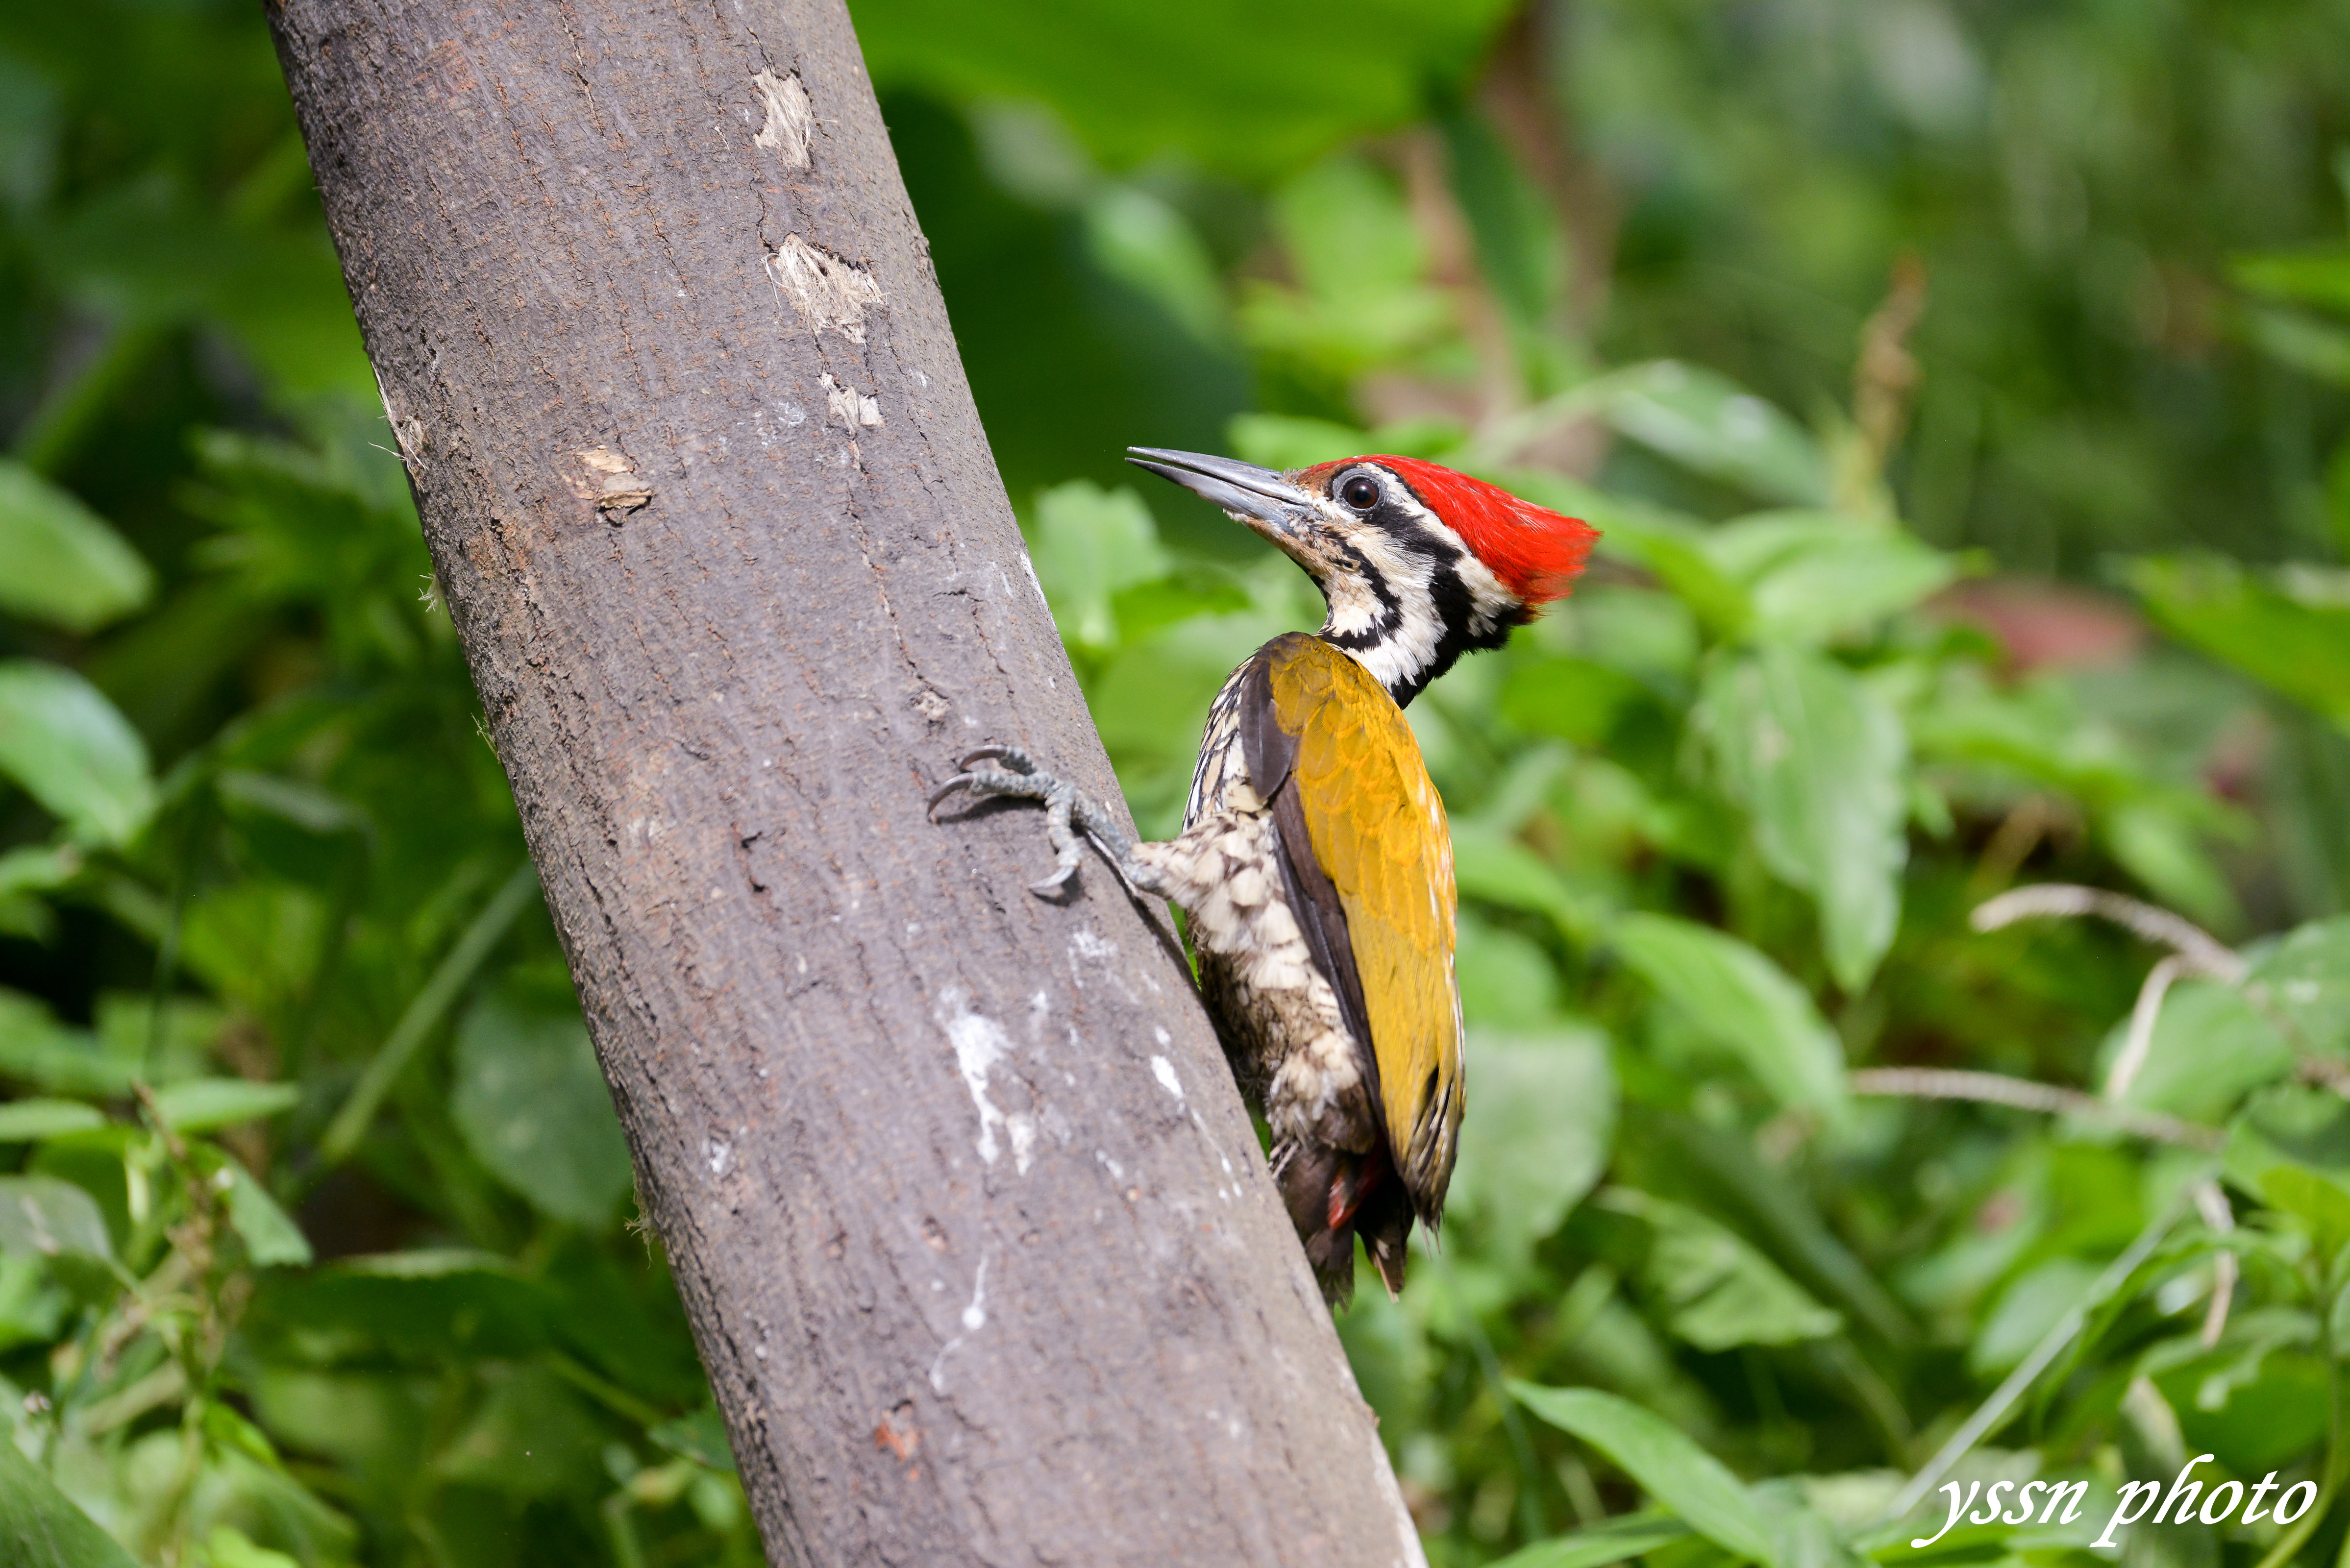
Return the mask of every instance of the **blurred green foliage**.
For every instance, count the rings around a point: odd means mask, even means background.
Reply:
[[[1320,616],[1303,577],[1187,496],[1128,483],[1127,442],[1221,450],[1283,466],[1371,449],[1441,458],[1591,519],[1606,539],[1573,600],[1430,690],[1411,713],[1455,829],[1472,1107],[1446,1234],[1398,1303],[1367,1288],[1340,1328],[1439,1564],[2081,1563],[2118,1483],[2217,1454],[2204,1475],[2324,1483],[2299,1521],[2131,1527],[2122,1554],[2145,1568],[2317,1562],[2344,1549],[2341,1304],[2350,1272],[2350,24],[2321,0],[1611,0],[1178,7],[858,0],[855,11],[998,458],[1078,672],[1145,830],[1173,827],[1209,693],[1263,639]],[[381,421],[256,9],[109,3],[0,16],[0,1536],[54,1563],[748,1563],[758,1550],[663,1263],[629,1229],[627,1163]],[[1937,1485],[2078,1482],[2077,1520],[1989,1514],[1913,1552],[1948,1511]]]

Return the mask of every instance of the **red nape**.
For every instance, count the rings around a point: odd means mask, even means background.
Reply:
[[[1299,482],[1318,490],[1338,470],[1356,463],[1376,463],[1395,472],[1510,589],[1531,607],[1564,597],[1583,567],[1598,533],[1582,521],[1525,501],[1503,489],[1430,462],[1389,455],[1365,455],[1317,465],[1297,474]]]

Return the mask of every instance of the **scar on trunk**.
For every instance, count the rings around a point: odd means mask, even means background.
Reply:
[[[775,151],[786,169],[805,171],[811,167],[812,102],[795,72],[778,78],[764,67],[751,78],[764,109],[764,126],[753,136],[754,145]]]
[[[613,521],[649,504],[655,494],[629,457],[607,446],[595,446],[571,454],[577,466],[566,476],[573,492],[582,499],[594,502],[598,511]]]
[[[886,303],[884,292],[869,272],[837,255],[813,245],[794,232],[767,252],[766,270],[813,334],[833,329],[860,346],[865,340],[865,313]]]

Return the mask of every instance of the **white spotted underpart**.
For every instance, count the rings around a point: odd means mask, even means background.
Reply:
[[[1133,857],[1151,873],[1159,891],[1185,909],[1201,966],[1202,991],[1216,1001],[1234,1070],[1245,1094],[1262,1104],[1277,1141],[1311,1138],[1341,1147],[1366,1150],[1373,1141],[1360,1068],[1332,985],[1317,968],[1284,890],[1272,813],[1250,784],[1237,742],[1236,713],[1245,666],[1231,679],[1213,704],[1184,831],[1170,842],[1138,845]]]

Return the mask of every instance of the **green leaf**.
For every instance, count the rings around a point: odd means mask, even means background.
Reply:
[[[2230,562],[2216,558],[2146,557],[2130,564],[2126,576],[2152,617],[2166,632],[2350,731],[2350,576],[2307,571],[2264,579]]]
[[[1118,645],[1121,632],[1113,612],[1113,597],[1121,590],[1166,576],[1170,564],[1149,510],[1132,488],[1107,491],[1088,481],[1076,481],[1040,493],[1035,508],[1034,565],[1065,641],[1098,652],[1107,652]]]
[[[325,836],[349,833],[365,827],[366,815],[349,802],[305,781],[241,769],[224,769],[214,777],[214,787],[224,805],[234,811],[276,818],[311,834]]]
[[[111,1256],[110,1241],[104,1219],[94,1199],[78,1186],[47,1176],[0,1177],[0,1252],[53,1257],[64,1254],[102,1259]]]
[[[2205,848],[2203,840],[2212,825],[2208,815],[2182,809],[2176,797],[2157,797],[2113,806],[2098,825],[2104,846],[2120,866],[2145,886],[2158,902],[2207,926],[2225,928],[2240,924],[2242,912],[2227,877]]]
[[[2339,386],[2350,386],[2350,330],[2303,311],[2251,306],[2237,312],[2237,325],[2247,343],[2271,358],[2314,379]]]
[[[915,86],[951,99],[1045,102],[1103,160],[1120,167],[1168,153],[1243,178],[1260,180],[1298,166],[1343,140],[1415,119],[1430,85],[1456,81],[1472,66],[1509,8],[1499,0],[1430,5],[1417,0],[1298,0],[1270,6],[1243,0],[1206,0],[1179,8],[1140,5],[1068,5],[1053,0],[1011,0],[980,8],[941,0],[861,0],[855,14],[858,37],[873,80],[886,88]]]
[[[1120,640],[1130,643],[1165,627],[1197,617],[1227,614],[1248,609],[1252,602],[1246,592],[1229,577],[1208,566],[1180,566],[1168,576],[1119,590],[1110,603]]]
[[[1699,472],[1765,498],[1794,505],[1815,506],[1825,503],[1829,490],[1829,467],[1817,441],[1779,409],[1711,370],[1663,359],[1610,373],[1598,398],[1597,412],[1617,431]]]
[[[1754,610],[1753,631],[1760,636],[1812,647],[1865,630],[1939,590],[1958,576],[1957,562],[1903,532],[1834,513],[1795,511],[1760,514],[1722,524],[1703,540],[1707,552],[1724,571],[1748,587]]]
[[[85,857],[71,845],[28,846],[0,853],[0,898],[9,898],[28,892],[48,892],[67,884],[84,868]]]
[[[1472,1030],[1467,1047],[1468,1070],[1478,1085],[1466,1113],[1450,1202],[1480,1218],[1482,1236],[1505,1257],[1521,1258],[1557,1227],[1598,1179],[1612,1154],[1618,1092],[1607,1038],[1595,1028],[1575,1028],[1544,1035],[1500,1035]]]
[[[137,1562],[57,1488],[20,1452],[14,1441],[0,1436],[0,1540],[9,1543],[9,1568],[138,1568]]]
[[[1450,157],[1452,190],[1470,225],[1479,268],[1513,327],[1523,337],[1544,327],[1563,296],[1567,272],[1566,248],[1557,212],[1482,114],[1462,104],[1439,117]]]
[[[2292,1074],[2298,1058],[2272,1020],[2234,986],[2190,979],[2173,987],[2165,999],[2144,1060],[2122,1097],[2128,1104],[2214,1124],[2223,1120],[2245,1094]],[[2130,1024],[2126,1017],[2110,1030],[2101,1059],[2108,1064],[2122,1047]]]
[[[241,1532],[229,1525],[217,1525],[205,1539],[205,1568],[304,1568],[299,1560],[282,1552],[258,1545]]]
[[[1366,431],[1331,421],[1300,416],[1266,413],[1245,413],[1233,416],[1226,430],[1233,452],[1244,461],[1282,471],[1291,471],[1370,452],[1372,441]]]
[[[103,521],[71,494],[18,462],[0,458],[0,558],[7,566],[0,575],[0,610],[78,633],[88,633],[142,607],[152,595],[155,577],[144,560]]]
[[[1456,885],[1462,898],[1544,916],[1571,942],[1587,942],[1598,929],[1599,912],[1588,898],[1571,888],[1554,867],[1524,844],[1474,820],[1463,819],[1451,824]]]
[[[214,1179],[224,1172],[228,1179],[228,1207],[231,1224],[244,1243],[250,1262],[258,1266],[292,1265],[305,1268],[313,1262],[312,1249],[297,1224],[237,1160],[224,1155]]]
[[[1814,895],[1830,970],[1848,993],[1863,989],[1891,944],[1899,918],[1901,873],[1907,858],[1907,741],[1899,719],[1860,681],[1835,663],[1794,649],[1773,644],[1753,656],[1718,665],[1707,680],[1691,722],[1710,742],[1726,792],[1750,813],[1757,849],[1775,876]]]
[[[1667,916],[1638,912],[1618,918],[1609,938],[1620,959],[1713,1044],[1742,1059],[1762,1084],[1784,1106],[1841,1116],[1846,1102],[1842,1048],[1807,994],[1761,951],[1726,933]]]
[[[536,1355],[548,1344],[553,1306],[547,1292],[496,1254],[461,1249],[421,1248],[339,1261],[313,1270],[270,1276],[254,1308],[258,1326],[380,1346],[397,1357],[438,1368],[454,1358],[511,1360]]]
[[[647,1435],[655,1444],[671,1452],[691,1459],[708,1469],[728,1474],[735,1473],[735,1464],[723,1418],[714,1404],[649,1428]]]
[[[449,1480],[491,1488],[519,1499],[551,1498],[594,1485],[600,1470],[601,1440],[591,1415],[569,1386],[544,1366],[525,1366],[498,1377],[470,1424],[438,1457],[434,1470]]]
[[[2311,1236],[2316,1257],[2322,1261],[2336,1258],[2345,1245],[2350,1245],[2350,1191],[2324,1174],[2297,1164],[2281,1164],[2267,1170],[2259,1177],[2259,1189],[2267,1204],[2293,1218],[2299,1228]]]
[[[38,1141],[65,1134],[90,1130],[105,1126],[107,1119],[100,1110],[78,1101],[48,1098],[30,1098],[0,1105],[0,1143]]]
[[[1562,656],[1521,661],[1510,670],[1497,705],[1503,718],[1532,733],[1555,736],[1581,745],[1596,745],[1606,739],[1618,714],[1638,699],[1643,690],[1638,681],[1610,667],[1583,659]]]
[[[1989,1381],[2022,1363],[2066,1314],[2088,1300],[2101,1272],[2095,1264],[2073,1257],[2052,1258],[2013,1280],[1982,1318],[1968,1353],[1967,1366],[1977,1376]]]
[[[2295,929],[2254,965],[2248,978],[2247,995],[2282,1020],[2308,1048],[2350,1054],[2350,917],[2337,917]]]
[[[301,1092],[296,1085],[255,1082],[241,1079],[203,1078],[178,1083],[156,1091],[154,1098],[165,1122],[180,1132],[205,1132],[277,1116],[293,1108],[300,1101]]]
[[[1629,1189],[1615,1186],[1594,1200],[1601,1206],[1647,1221],[1655,1234],[1645,1269],[1645,1281],[1664,1304],[1672,1332],[1702,1350],[1716,1352],[1742,1345],[1786,1345],[1837,1334],[1844,1323],[1840,1314],[1817,1302],[1744,1240],[1696,1210]]]
[[[111,1098],[129,1095],[136,1076],[136,1064],[105,1052],[92,1033],[57,1023],[44,1002],[0,987],[0,1076],[30,1084],[57,1095]]]
[[[1199,341],[1220,345],[1232,335],[1230,313],[1214,262],[1184,215],[1156,196],[1134,185],[1114,184],[1104,187],[1085,207],[1083,216],[1089,255],[1103,271],[1159,305]]]
[[[2350,313],[2350,249],[2338,244],[2235,257],[2229,268],[2236,283],[2249,292],[2272,299]]]
[[[510,989],[486,996],[469,1010],[456,1030],[451,1109],[469,1149],[499,1179],[553,1218],[590,1228],[608,1225],[632,1181],[629,1154],[592,1045],[577,1012],[547,1012]]]
[[[1591,1388],[1553,1388],[1513,1380],[1509,1386],[1519,1402],[1539,1417],[1602,1450],[1655,1499],[1701,1534],[1735,1555],[1771,1567],[1777,1563],[1766,1522],[1742,1483],[1716,1459],[1661,1417],[1616,1396]]]
[[[155,797],[145,745],[109,700],[78,673],[39,661],[20,659],[0,662],[0,772],[14,779],[82,840],[120,846],[134,837],[154,808]]]
[[[1607,1520],[1602,1523],[1529,1545],[1490,1564],[1488,1568],[1602,1568],[1687,1538],[1692,1532],[1670,1515],[1646,1513]]]
[[[1336,156],[1287,180],[1274,194],[1271,215],[1300,287],[1259,281],[1244,286],[1240,320],[1247,341],[1267,356],[1301,362],[1321,379],[1343,379],[1413,358],[1440,343],[1455,320],[1453,300],[1426,284],[1427,248],[1402,192],[1389,173],[1360,156]]]

